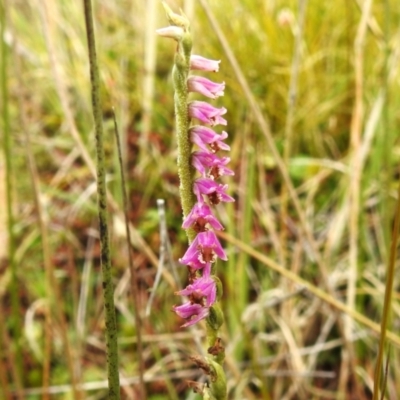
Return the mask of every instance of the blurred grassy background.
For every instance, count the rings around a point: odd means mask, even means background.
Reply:
[[[272,0],[168,1],[172,9],[184,8],[192,23],[194,53],[223,61],[213,80],[226,82],[225,96],[216,103],[227,108],[228,129],[234,179],[228,180],[235,204],[217,209],[226,230],[223,239],[229,253],[229,262],[218,266],[224,286],[226,365],[230,399],[370,399],[378,344],[377,332],[360,323],[359,314],[379,324],[382,312],[386,268],[398,179],[400,105],[399,74],[400,40],[400,6],[397,0],[297,1]],[[80,1],[46,0],[2,0],[5,52],[2,61],[2,145],[10,132],[10,149],[0,157],[0,368],[0,399],[106,399],[106,372],[102,294],[97,237],[96,191],[93,172],[94,140],[83,8]],[[155,38],[154,30],[167,24],[159,1],[123,0],[116,2],[94,1],[98,56],[101,70],[110,202],[117,314],[119,330],[121,376],[127,378],[122,398],[136,399],[138,378],[137,329],[143,334],[148,399],[196,399],[183,381],[201,379],[188,356],[198,353],[198,340],[204,334],[201,326],[186,331],[179,328],[181,322],[170,310],[180,299],[173,294],[185,281],[185,269],[166,261],[161,282],[154,288],[161,243],[172,243],[167,260],[177,260],[185,250],[186,237],[182,230],[176,171],[172,84],[170,74],[176,44]],[[133,258],[137,269],[142,327],[135,327],[121,200],[121,185],[113,131],[113,108],[123,142],[133,230]],[[393,334],[386,356],[388,363],[385,399],[397,399],[400,391],[399,335]],[[156,199],[165,199],[168,237],[161,234]],[[400,310],[396,279],[391,330],[398,331]],[[7,181],[10,186],[13,228],[7,227]],[[291,274],[289,279],[267,265],[272,259]],[[324,299],[296,278],[301,277],[326,293]],[[153,287],[156,292],[149,316],[144,313]],[[252,254],[240,243],[251,246],[266,258]],[[335,307],[335,299],[347,305],[345,312]],[[82,389],[71,393],[74,382]]]

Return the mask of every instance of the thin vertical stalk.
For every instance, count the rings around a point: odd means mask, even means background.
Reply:
[[[1,5],[1,29],[0,33],[1,37],[1,90],[2,110],[3,132],[3,148],[5,159],[6,199],[8,246],[8,264],[11,271],[11,283],[10,287],[11,303],[11,326],[15,345],[16,370],[19,376],[21,376],[22,370],[22,352],[20,344],[20,339],[22,335],[21,321],[19,310],[20,306],[19,301],[19,288],[15,258],[15,243],[14,226],[15,222],[13,214],[13,197],[12,192],[13,188],[12,180],[13,172],[11,148],[12,147],[10,130],[8,81],[8,46],[5,41],[5,27],[7,23],[7,1],[4,0]]]
[[[124,165],[122,157],[122,152],[121,145],[115,113],[113,111],[114,127],[114,131],[117,144],[117,148],[120,172],[124,214],[125,214],[125,224],[128,249],[128,257],[131,280],[131,291],[133,303],[137,342],[137,350],[139,369],[139,376],[140,398],[146,399],[146,389],[144,379],[145,366],[143,356],[142,330],[143,324],[140,314],[139,301],[139,292],[137,271],[133,263],[131,248],[131,236],[129,226],[129,211],[128,198],[126,188],[126,183],[124,169]]]
[[[394,224],[392,234],[390,253],[388,263],[386,280],[383,313],[381,321],[380,339],[377,359],[375,368],[374,379],[374,387],[373,400],[378,400],[379,396],[379,390],[381,381],[382,363],[385,350],[388,323],[391,312],[391,303],[396,261],[397,251],[397,245],[399,236],[400,222],[400,184],[398,190],[396,210]]]
[[[99,225],[101,248],[101,261],[103,281],[103,291],[105,311],[107,359],[108,371],[109,395],[110,400],[120,400],[120,388],[118,364],[118,345],[116,319],[113,294],[114,294],[111,269],[111,256],[109,240],[109,233],[107,217],[107,197],[105,175],[105,159],[103,143],[103,136],[102,113],[100,101],[100,81],[96,54],[92,7],[91,0],[83,0],[90,69],[92,103],[95,128],[97,164],[97,181]]]
[[[361,151],[361,133],[363,125],[363,93],[364,89],[363,84],[364,76],[363,72],[364,64],[364,50],[367,25],[370,14],[372,4],[372,0],[367,0],[364,4],[354,44],[355,86],[355,98],[351,124],[350,138],[353,157],[351,162],[350,189],[350,194],[349,199],[350,203],[349,230],[349,265],[347,291],[347,306],[352,309],[355,309],[356,288],[358,273],[358,266],[359,224],[361,181],[362,170]],[[354,323],[350,317],[346,316],[344,320],[344,324],[346,344],[342,352],[342,363],[339,381],[339,396],[343,397],[345,395],[351,367],[353,375],[355,372],[355,366],[354,347],[352,344],[351,339]],[[353,382],[357,383],[355,377]]]

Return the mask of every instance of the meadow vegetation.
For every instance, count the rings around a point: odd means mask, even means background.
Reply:
[[[383,349],[381,398],[394,400],[400,397],[400,301],[398,277],[394,276],[392,300],[385,296],[386,280],[396,265],[397,230],[392,231],[397,211],[400,151],[398,136],[400,125],[400,6],[398,1],[242,0],[167,1],[176,11],[182,6],[191,22],[195,54],[222,61],[216,80],[226,82],[225,96],[215,104],[228,108],[230,157],[235,176],[229,179],[229,189],[236,202],[218,210],[218,217],[226,229],[220,236],[230,260],[218,269],[224,288],[223,305],[226,322],[223,327],[229,399],[358,399],[372,399],[382,319],[388,315],[388,331]],[[102,285],[96,197],[95,148],[87,46],[82,2],[61,0],[2,0],[1,118],[0,193],[0,399],[107,399],[107,383]],[[167,24],[160,2],[153,0],[93,1],[101,84],[112,260],[117,318],[122,399],[140,399],[139,374],[142,365],[147,399],[198,399],[184,381],[204,379],[188,356],[200,352],[203,325],[181,330],[182,321],[170,309],[181,300],[173,293],[185,286],[186,270],[176,261],[185,253],[186,240],[179,201],[171,74],[175,43],[157,38],[154,30]],[[120,135],[129,207],[131,246],[127,244],[120,170],[114,131],[114,113]],[[132,280],[127,249],[131,248],[136,277]],[[137,331],[142,335],[142,350],[138,352]]]

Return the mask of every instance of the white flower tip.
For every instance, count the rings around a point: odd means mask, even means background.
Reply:
[[[180,40],[184,34],[184,30],[182,28],[175,26],[168,26],[168,27],[157,29],[156,32],[159,36],[171,38],[176,40]]]

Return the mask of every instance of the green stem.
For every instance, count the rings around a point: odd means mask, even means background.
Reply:
[[[175,92],[174,98],[175,108],[176,132],[177,137],[178,155],[177,164],[180,183],[180,193],[183,215],[185,217],[189,214],[195,203],[195,197],[193,193],[193,168],[191,164],[191,152],[192,146],[188,132],[189,128],[188,103],[188,97],[187,80],[189,72],[191,45],[190,33],[185,33],[179,44],[179,47],[175,57],[175,63],[173,71],[173,77]],[[197,234],[190,229],[186,231],[190,243]]]
[[[101,247],[101,260],[103,280],[103,290],[105,310],[106,330],[107,362],[108,368],[109,400],[120,400],[120,389],[118,365],[118,350],[117,331],[115,311],[113,295],[114,294],[111,270],[111,261],[109,239],[107,216],[106,181],[105,180],[105,160],[103,144],[103,137],[102,114],[100,99],[100,84],[95,45],[95,38],[93,24],[92,6],[90,0],[84,0],[84,8],[90,66],[90,73],[92,89],[92,103],[95,126],[96,147],[97,159],[97,182],[98,202],[99,224]]]

